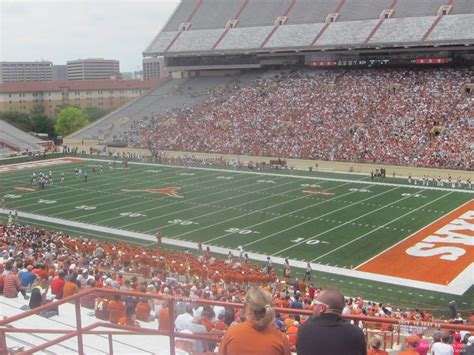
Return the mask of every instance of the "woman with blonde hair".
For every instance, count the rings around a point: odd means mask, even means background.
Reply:
[[[280,332],[274,324],[274,320],[275,312],[271,305],[272,299],[270,294],[260,288],[251,288],[245,296],[244,309],[247,321],[229,328],[225,333],[219,348],[219,354],[224,355],[256,354],[275,355],[291,355],[290,345],[285,333]]]

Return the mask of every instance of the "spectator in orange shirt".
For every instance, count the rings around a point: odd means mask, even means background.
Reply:
[[[405,351],[399,352],[399,355],[418,355],[418,353],[416,349],[420,341],[419,337],[415,335],[409,335],[405,340]]]
[[[274,325],[274,318],[275,312],[271,306],[272,296],[261,289],[255,288],[251,288],[247,293],[245,299],[245,312],[247,320],[242,323],[229,328],[225,333],[220,345],[219,354],[224,355],[256,354],[277,355],[291,355],[290,344],[286,335],[278,330]]]
[[[292,348],[292,349],[296,349],[297,338],[297,334],[299,325],[299,322],[298,321],[294,321],[292,325],[287,329],[287,333],[289,342]]]
[[[367,355],[388,355],[388,352],[385,351],[380,349],[382,345],[382,340],[380,336],[376,335],[374,336],[373,336],[370,342],[370,348],[367,353]]]
[[[162,308],[159,313],[158,319],[159,323],[158,330],[167,331],[171,330],[170,329],[170,322],[169,313],[168,302],[166,299],[162,304]]]
[[[224,319],[225,315],[224,313],[220,313],[218,316],[218,319],[215,325],[215,329],[220,331],[224,331],[228,329],[228,326],[225,324]]]
[[[73,295],[79,292],[79,289],[75,281],[75,279],[73,276],[69,275],[65,278],[66,281],[63,288],[63,298],[65,298]]]
[[[114,300],[111,301],[107,303],[107,308],[109,312],[109,321],[116,324],[119,323],[120,318],[121,318],[125,316],[125,307],[126,309],[125,303],[121,301],[121,299],[120,295],[114,295]]]
[[[145,299],[139,299],[141,300],[137,303],[136,310],[136,319],[142,321],[148,322],[151,320],[150,317],[151,307],[147,300]]]

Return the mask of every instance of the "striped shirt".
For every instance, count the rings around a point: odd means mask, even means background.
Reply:
[[[6,298],[16,298],[21,285],[20,281],[16,274],[12,272],[10,272],[4,279],[4,284],[3,293]]]

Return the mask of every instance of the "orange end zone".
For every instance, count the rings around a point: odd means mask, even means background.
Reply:
[[[438,284],[447,285],[452,281],[474,262],[474,199],[458,208],[402,241],[376,257],[359,266],[355,270]]]

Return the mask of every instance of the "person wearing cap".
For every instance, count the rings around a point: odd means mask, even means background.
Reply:
[[[417,350],[415,349],[419,346],[420,338],[416,335],[411,335],[405,338],[405,351],[399,352],[399,355],[405,355],[418,354]]]
[[[329,355],[340,354],[363,355],[367,354],[365,337],[361,329],[340,317],[345,304],[345,300],[343,295],[338,289],[324,289],[318,294],[313,302],[313,315],[302,324],[299,328],[297,339],[297,351],[298,355]]]
[[[224,355],[237,355],[244,354],[251,355],[253,354],[258,355],[262,354],[269,355],[291,355],[291,347],[286,334],[279,331],[274,325],[274,318],[275,312],[271,305],[272,300],[272,296],[260,288],[250,288],[245,297],[244,310],[247,320],[241,323],[230,327],[225,333],[219,348],[219,354]]]

